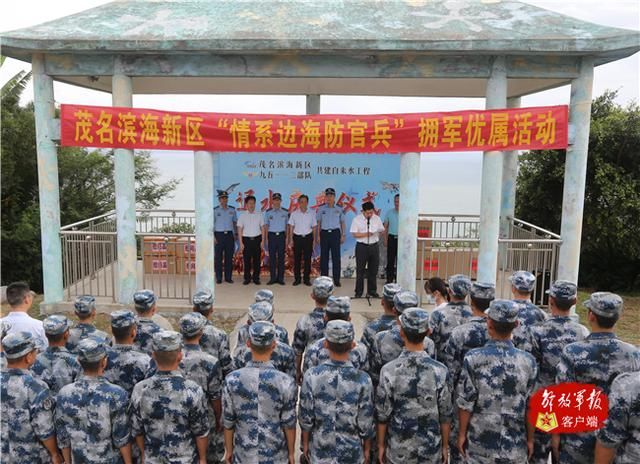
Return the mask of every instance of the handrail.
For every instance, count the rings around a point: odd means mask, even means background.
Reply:
[[[535,230],[541,232],[541,233],[549,235],[558,239],[561,239],[561,236],[557,234],[530,223],[520,219],[516,218],[511,218],[511,219],[513,223],[517,222],[528,227],[530,227]]]
[[[418,215],[419,220],[420,219],[435,218],[450,218],[454,217],[459,218],[477,218],[479,221],[479,215],[465,214],[434,214],[422,213]]]
[[[115,214],[115,210],[112,210],[108,212],[91,218],[90,218],[70,224],[64,226],[60,228],[60,232],[62,232],[74,227],[76,227],[83,224],[89,223],[98,219],[101,219],[111,215]]]

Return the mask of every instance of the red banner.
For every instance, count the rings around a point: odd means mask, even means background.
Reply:
[[[571,383],[562,383],[537,390],[530,399],[528,417],[529,422],[541,431],[549,433],[573,433],[593,431],[602,427],[608,415],[608,398],[602,389],[591,384]]]
[[[194,150],[230,152],[379,153],[557,149],[567,148],[568,116],[567,106],[540,107],[479,111],[458,111],[454,112],[368,115],[307,115],[303,116],[176,112],[131,108],[61,105],[61,145],[103,148]]]

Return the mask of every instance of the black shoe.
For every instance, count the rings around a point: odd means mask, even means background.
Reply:
[[[358,299],[362,298],[362,294],[355,294],[354,299]]]
[[[245,279],[243,282],[243,285],[248,285],[251,281],[249,279]]]
[[[267,283],[267,285],[272,285],[276,283],[279,283],[275,280],[269,280]]]
[[[253,280],[254,284],[256,285],[260,285],[261,283],[261,282],[258,278],[257,280]]]
[[[234,282],[232,279],[225,279],[225,282],[233,284],[231,283],[235,283]]]
[[[340,282],[336,281],[335,283],[334,281],[334,286],[336,287],[340,287],[342,286]]]
[[[312,286],[312,284],[309,280],[305,280],[307,281],[304,281],[304,284],[307,286]]]
[[[285,280],[280,280],[276,282],[280,285],[286,285],[284,281]]]
[[[293,282],[293,286],[297,286],[301,284],[301,281],[300,280],[296,280]]]
[[[218,284],[222,284],[222,279],[216,279],[216,283]]]
[[[380,298],[380,295],[376,292],[372,293],[368,293],[367,296],[369,296],[371,298]]]

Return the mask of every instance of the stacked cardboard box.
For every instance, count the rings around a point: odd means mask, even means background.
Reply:
[[[145,237],[143,243],[143,265],[145,274],[176,274],[176,247],[175,238],[166,240],[162,237]]]

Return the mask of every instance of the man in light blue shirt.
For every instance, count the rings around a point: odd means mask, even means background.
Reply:
[[[287,228],[287,224],[289,217],[289,213],[287,209],[281,207],[281,194],[276,192],[272,196],[273,207],[267,210],[264,214],[264,228],[263,237],[264,247],[269,252],[270,279],[267,285],[272,285],[276,283],[284,286],[286,234]]]
[[[233,255],[235,250],[235,235],[236,225],[238,220],[236,211],[234,207],[228,205],[228,192],[220,190],[218,192],[219,206],[214,207],[214,227],[215,249],[214,255],[216,280],[218,284],[222,283],[223,274],[226,282],[233,283],[232,276]],[[224,259],[224,273],[223,270],[223,257]]]
[[[340,248],[345,238],[345,223],[344,214],[341,208],[335,204],[335,191],[332,187],[325,190],[325,197],[326,203],[318,208],[317,213],[318,233],[320,237],[315,240],[320,242],[321,249],[320,256],[320,270],[322,276],[328,276],[329,260],[329,256],[331,256],[333,280],[336,287],[340,287],[340,275],[341,265]]]
[[[396,194],[394,198],[394,209],[389,210],[386,215],[384,220],[385,232],[385,236],[384,240],[387,252],[386,283],[391,283],[396,281],[396,263],[397,259],[398,237],[399,209],[400,199],[400,195]]]

